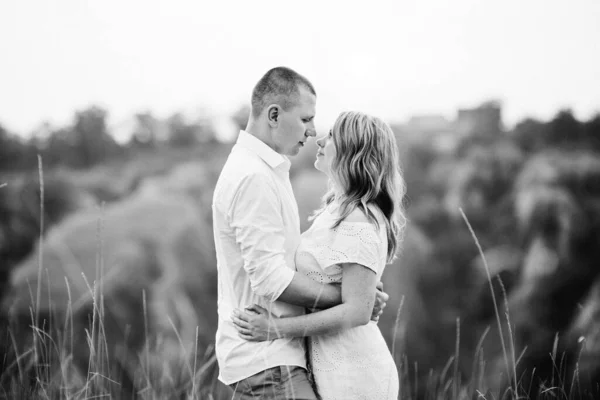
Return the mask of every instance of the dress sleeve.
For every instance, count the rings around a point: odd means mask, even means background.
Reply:
[[[349,222],[342,222],[338,227],[330,231],[329,235],[323,243],[318,245],[316,251],[316,258],[322,268],[324,269],[335,266],[342,263],[355,263],[360,264],[372,270],[378,275],[382,266],[382,254],[385,252],[384,245],[376,228],[373,224]]]

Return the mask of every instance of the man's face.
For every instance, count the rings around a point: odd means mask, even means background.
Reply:
[[[308,137],[316,135],[314,124],[314,119],[316,111],[316,96],[303,87],[299,87],[298,103],[287,111],[281,109],[277,121],[277,127],[273,134],[273,141],[275,146],[275,150],[284,155],[292,156],[297,155],[300,150],[304,145]]]

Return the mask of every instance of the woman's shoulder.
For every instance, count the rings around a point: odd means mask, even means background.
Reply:
[[[376,220],[378,225],[385,224],[383,215],[377,206],[370,204],[369,203],[368,209],[369,216],[363,208],[357,207],[353,210],[352,210],[348,216],[346,216],[342,222],[350,224],[369,224],[374,225],[374,219]]]
[[[371,222],[368,218],[363,210],[357,207],[345,218],[343,222],[350,223],[369,223]]]

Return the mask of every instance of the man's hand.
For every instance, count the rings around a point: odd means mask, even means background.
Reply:
[[[279,338],[279,333],[274,326],[274,320],[278,318],[275,317],[267,310],[257,305],[253,305],[249,307],[247,307],[242,311],[234,308],[231,318],[234,325],[238,332],[238,335],[243,339],[250,341],[262,341],[273,340]]]
[[[389,298],[389,295],[383,291],[383,285],[381,281],[379,281],[376,286],[375,300],[373,309],[371,317],[371,320],[377,322],[385,307],[386,307],[386,303]]]

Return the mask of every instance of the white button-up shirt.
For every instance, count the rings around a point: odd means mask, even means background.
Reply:
[[[269,310],[276,316],[293,316],[303,314],[303,308],[280,302],[276,300],[290,283],[295,272],[294,255],[300,240],[300,229],[298,209],[289,178],[290,161],[247,132],[242,131],[227,160],[216,185],[213,200],[213,227],[217,259],[218,277],[218,329],[216,335],[216,354],[220,369],[219,380],[228,385],[270,368],[281,365],[306,366],[303,339],[279,339],[261,342],[249,342],[239,337],[230,317],[234,308],[242,309],[253,304],[257,304]]]

